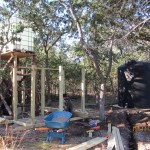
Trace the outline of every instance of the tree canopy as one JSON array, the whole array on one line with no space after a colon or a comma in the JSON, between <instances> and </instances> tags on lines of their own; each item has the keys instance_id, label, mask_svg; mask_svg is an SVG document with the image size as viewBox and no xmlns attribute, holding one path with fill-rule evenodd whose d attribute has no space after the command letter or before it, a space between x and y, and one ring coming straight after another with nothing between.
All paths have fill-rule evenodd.
<instances>
[{"instance_id":1,"label":"tree canopy","mask_svg":"<svg viewBox=\"0 0 150 150\"><path fill-rule=\"evenodd\" d=\"M1 6L1 13L0 18L4 27L5 23L2 18L9 19L14 12L17 12L18 16L28 22L35 33L35 51L41 61L40 64L47 66L45 67L56 66L63 64L69 70L71 64L82 66L83 64L87 69L87 74L91 76L89 80L97 81L99 86L94 90L99 91L98 98L100 111L100 119L104 120L104 109L106 97L105 98L108 79L116 78L117 76L116 70L119 65L125 62L125 60L132 59L147 61L149 60L150 36L150 2L147 0L126 0L122 1L112 0L64 0L31 0L33 1L25 0L4 0L5 6ZM1 30L0 40L2 44L4 34ZM47 80L49 80L48 75L47 76Z\"/></svg>"}]
</instances>

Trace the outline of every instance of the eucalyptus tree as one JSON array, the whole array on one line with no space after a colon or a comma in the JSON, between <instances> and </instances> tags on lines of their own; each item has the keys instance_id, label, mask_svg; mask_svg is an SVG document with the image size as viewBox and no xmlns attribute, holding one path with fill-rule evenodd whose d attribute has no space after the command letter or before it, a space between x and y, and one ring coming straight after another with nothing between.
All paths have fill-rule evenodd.
<instances>
[{"instance_id":1,"label":"eucalyptus tree","mask_svg":"<svg viewBox=\"0 0 150 150\"><path fill-rule=\"evenodd\" d=\"M61 13L62 9L62 7L58 6L56 2L52 3L48 0L32 0L34 1L26 0L19 0L21 1L16 0L12 0L8 1L6 0L9 4L9 6L13 7L18 9L18 13L20 18L24 19L30 23L30 25L35 32L36 37L36 41L38 41L38 45L37 49L42 52L44 49L45 59L45 67L49 67L50 63L50 61L49 60L53 58L49 58L49 54L50 54L52 49L60 39L62 36L63 35L69 31L71 27L71 23L66 23L68 22L66 17L64 16L67 14ZM50 95L49 90L50 92L49 75L49 71L47 71L46 74L46 78L47 82L46 82L48 90L47 88L47 91L48 99L50 99ZM63 21L62 19L63 17Z\"/></svg>"},{"instance_id":2,"label":"eucalyptus tree","mask_svg":"<svg viewBox=\"0 0 150 150\"><path fill-rule=\"evenodd\" d=\"M64 0L58 0L60 3L66 10L76 25L76 29L74 28L75 33L77 33L80 40L80 44L82 45L84 52L89 58L92 62L95 70L101 82L100 95L99 101L100 117L101 120L104 120L104 110L106 90L106 82L110 74L113 60L114 51L114 46L117 47L120 52L121 53L126 50L130 47L137 49L137 41L131 41L130 35L137 32L138 27L143 27L145 22L149 21L149 17L143 18L141 11L143 12L142 7L146 10L149 8L148 5L149 2L147 1L143 4L141 0L136 1L134 0L129 1L103 0L85 0L81 1L71 0L62 1ZM128 44L128 48L127 45L125 45Z\"/></svg>"},{"instance_id":3,"label":"eucalyptus tree","mask_svg":"<svg viewBox=\"0 0 150 150\"><path fill-rule=\"evenodd\" d=\"M58 40L59 40L63 33L70 31L71 35L75 38L79 38L83 53L87 56L92 63L101 84L99 97L100 119L103 120L104 118L104 110L106 90L106 83L111 71L112 63L116 60L114 59L115 55L114 52L117 51L120 55L128 50L132 51L137 49L140 44L138 43L144 43L144 39L148 39L146 34L149 30L148 23L149 19L149 1L133 0L130 1L126 0L122 1L112 0L84 0L80 1L76 0L58 0L54 1L46 0L35 0L31 1L19 0L7 0L11 6L15 6L19 11L21 16L25 18L31 22L31 24L36 31L40 38L39 39L40 47L43 44L48 56L49 49L55 45ZM142 36L140 36L139 31L142 31ZM134 38L137 36L139 38Z\"/></svg>"},{"instance_id":4,"label":"eucalyptus tree","mask_svg":"<svg viewBox=\"0 0 150 150\"><path fill-rule=\"evenodd\" d=\"M0 53L1 53L6 45L10 42L17 40L15 36L15 33L19 32L21 30L14 30L14 31L12 34L11 31L11 24L10 24L12 16L13 16L16 11L14 9L10 11L9 7L7 5L1 4L0 7ZM0 73L0 85L1 83L0 91L0 106L1 110L3 106L4 105L9 115L12 115L12 111L8 104L6 100L6 96L7 98L10 93L11 93L12 85L10 81L10 77L8 72L5 68L5 72L1 70ZM0 67L2 67L2 61L0 57ZM11 32L11 37L10 35Z\"/></svg>"},{"instance_id":5,"label":"eucalyptus tree","mask_svg":"<svg viewBox=\"0 0 150 150\"><path fill-rule=\"evenodd\" d=\"M101 85L99 101L100 115L100 119L103 120L104 120L104 114L105 96L105 86L106 80L104 74L103 76L102 68L100 67L99 56L98 58L99 54L97 50L98 46L99 45L94 45L96 44L92 40L91 42L93 31L89 32L91 26L90 21L91 23L91 19L93 19L94 11L90 12L90 7L92 4L91 2L83 1L78 2L72 1L70 0L66 2L59 0L60 4L62 4L70 14L70 15L74 21L75 24L77 28L77 31L79 35L80 42L84 49L84 53L89 57L92 62L97 74L99 77L101 81ZM112 37L110 38L109 39L109 51L110 55L109 60L109 66L108 66L106 78L107 78L110 72L111 67L112 63L112 54L113 36L113 32L110 36ZM96 2L94 5L96 6ZM97 21L96 19L95 21ZM96 34L96 31L95 32Z\"/></svg>"},{"instance_id":6,"label":"eucalyptus tree","mask_svg":"<svg viewBox=\"0 0 150 150\"><path fill-rule=\"evenodd\" d=\"M13 42L21 40L15 36L17 35L15 34L22 32L24 29L24 27L22 23L20 21L18 24L17 23L15 28L13 28L13 16L16 14L17 10L16 8L11 8L7 3L3 3L2 5L1 3L0 10L0 51L3 51L4 48L8 43Z\"/></svg>"}]
</instances>

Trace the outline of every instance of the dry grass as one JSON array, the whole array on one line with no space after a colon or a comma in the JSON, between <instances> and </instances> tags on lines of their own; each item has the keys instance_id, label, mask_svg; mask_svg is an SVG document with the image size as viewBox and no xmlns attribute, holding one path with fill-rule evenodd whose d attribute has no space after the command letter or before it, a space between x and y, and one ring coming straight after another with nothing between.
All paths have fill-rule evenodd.
<instances>
[{"instance_id":1,"label":"dry grass","mask_svg":"<svg viewBox=\"0 0 150 150\"><path fill-rule=\"evenodd\" d=\"M5 124L5 135L1 135L0 138L0 149L5 150L17 150L18 148L19 147L20 147L22 140L23 142L24 137L28 131L26 131L22 134L21 135L19 134L14 134L13 129L13 128L8 126L8 124Z\"/></svg>"}]
</instances>

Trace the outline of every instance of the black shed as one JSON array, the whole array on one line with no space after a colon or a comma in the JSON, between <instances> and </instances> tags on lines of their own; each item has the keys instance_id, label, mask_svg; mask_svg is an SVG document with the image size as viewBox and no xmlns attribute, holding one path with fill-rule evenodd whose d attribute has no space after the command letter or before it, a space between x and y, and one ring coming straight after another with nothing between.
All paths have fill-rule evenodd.
<instances>
[{"instance_id":1,"label":"black shed","mask_svg":"<svg viewBox=\"0 0 150 150\"><path fill-rule=\"evenodd\" d=\"M125 107L126 104L129 108L137 107L140 108L150 108L150 62L143 62L131 60L127 63L118 67L118 95L119 105Z\"/></svg>"}]
</instances>

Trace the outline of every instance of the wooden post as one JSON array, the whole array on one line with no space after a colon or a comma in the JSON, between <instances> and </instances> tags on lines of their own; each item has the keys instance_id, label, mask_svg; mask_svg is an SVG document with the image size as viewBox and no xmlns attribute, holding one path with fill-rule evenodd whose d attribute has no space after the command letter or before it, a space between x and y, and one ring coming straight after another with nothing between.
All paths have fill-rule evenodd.
<instances>
[{"instance_id":1,"label":"wooden post","mask_svg":"<svg viewBox=\"0 0 150 150\"><path fill-rule=\"evenodd\" d=\"M36 71L35 65L32 65L31 79L31 124L34 124L35 122L35 85Z\"/></svg>"},{"instance_id":2,"label":"wooden post","mask_svg":"<svg viewBox=\"0 0 150 150\"><path fill-rule=\"evenodd\" d=\"M108 123L108 137L109 139L112 132L112 128L111 123Z\"/></svg>"},{"instance_id":3,"label":"wooden post","mask_svg":"<svg viewBox=\"0 0 150 150\"><path fill-rule=\"evenodd\" d=\"M124 148L121 137L119 129L116 127L112 127L112 130L115 141L115 149L118 150L124 150Z\"/></svg>"},{"instance_id":4,"label":"wooden post","mask_svg":"<svg viewBox=\"0 0 150 150\"><path fill-rule=\"evenodd\" d=\"M66 91L65 84L65 73L63 69L63 93L67 92Z\"/></svg>"},{"instance_id":5,"label":"wooden post","mask_svg":"<svg viewBox=\"0 0 150 150\"><path fill-rule=\"evenodd\" d=\"M62 111L63 109L63 67L61 66L59 66L59 111Z\"/></svg>"},{"instance_id":6,"label":"wooden post","mask_svg":"<svg viewBox=\"0 0 150 150\"><path fill-rule=\"evenodd\" d=\"M44 116L45 100L45 70L43 67L41 70L41 115Z\"/></svg>"},{"instance_id":7,"label":"wooden post","mask_svg":"<svg viewBox=\"0 0 150 150\"><path fill-rule=\"evenodd\" d=\"M18 110L17 111L18 98L17 83L17 57L14 57L14 61L13 72L12 84L13 88L13 115L15 122L17 120Z\"/></svg>"},{"instance_id":8,"label":"wooden post","mask_svg":"<svg viewBox=\"0 0 150 150\"><path fill-rule=\"evenodd\" d=\"M115 138L113 134L112 132L107 142L107 150L113 150L115 146Z\"/></svg>"},{"instance_id":9,"label":"wooden post","mask_svg":"<svg viewBox=\"0 0 150 150\"><path fill-rule=\"evenodd\" d=\"M24 113L25 111L25 106L24 108L25 100L25 81L23 79L22 84L22 86L23 90L21 91L22 97L23 111ZM25 72L25 70L23 69L21 69L21 73L24 74Z\"/></svg>"},{"instance_id":10,"label":"wooden post","mask_svg":"<svg viewBox=\"0 0 150 150\"><path fill-rule=\"evenodd\" d=\"M81 108L82 112L85 112L85 70L86 69L82 68L82 76L81 89L81 93L82 91L81 96Z\"/></svg>"}]
</instances>

